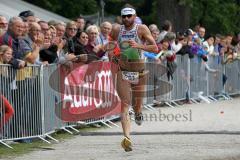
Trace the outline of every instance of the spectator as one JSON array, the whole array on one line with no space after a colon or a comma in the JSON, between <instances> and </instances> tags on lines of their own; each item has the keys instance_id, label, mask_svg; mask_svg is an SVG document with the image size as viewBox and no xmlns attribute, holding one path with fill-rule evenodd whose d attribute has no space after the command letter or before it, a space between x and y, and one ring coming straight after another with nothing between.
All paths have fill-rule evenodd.
<instances>
[{"instance_id":1,"label":"spectator","mask_svg":"<svg viewBox=\"0 0 240 160\"><path fill-rule=\"evenodd\" d=\"M33 12L29 10L25 11L24 11L19 14L19 17L21 17L25 23L26 21L30 26L31 23L36 22L36 19Z\"/></svg>"},{"instance_id":2,"label":"spectator","mask_svg":"<svg viewBox=\"0 0 240 160\"><path fill-rule=\"evenodd\" d=\"M43 44L42 49L46 49L50 47L52 43L52 34L49 28L45 33L44 37L44 41Z\"/></svg>"},{"instance_id":3,"label":"spectator","mask_svg":"<svg viewBox=\"0 0 240 160\"><path fill-rule=\"evenodd\" d=\"M159 40L159 36L160 32L158 28L154 28L156 29L151 29L150 31L155 41L158 42Z\"/></svg>"},{"instance_id":4,"label":"spectator","mask_svg":"<svg viewBox=\"0 0 240 160\"><path fill-rule=\"evenodd\" d=\"M186 29L188 30L184 33L187 38L187 41L190 46L193 42L193 40L194 32L191 30L193 29Z\"/></svg>"},{"instance_id":5,"label":"spectator","mask_svg":"<svg viewBox=\"0 0 240 160\"><path fill-rule=\"evenodd\" d=\"M199 27L197 34L195 34L193 38L195 39L200 38L201 42L202 43L203 43L205 39L204 40L205 35L205 31L206 32L204 27L200 26L202 27Z\"/></svg>"},{"instance_id":6,"label":"spectator","mask_svg":"<svg viewBox=\"0 0 240 160\"><path fill-rule=\"evenodd\" d=\"M50 29L52 39L50 40L52 41L57 37L56 34L56 28L52 25L49 26L49 31Z\"/></svg>"},{"instance_id":7,"label":"spectator","mask_svg":"<svg viewBox=\"0 0 240 160\"><path fill-rule=\"evenodd\" d=\"M93 22L91 20L87 20L85 24L85 31L89 26L93 25Z\"/></svg>"},{"instance_id":8,"label":"spectator","mask_svg":"<svg viewBox=\"0 0 240 160\"><path fill-rule=\"evenodd\" d=\"M39 21L38 23L41 27L41 30L44 35L45 35L48 30L49 30L49 26L47 22L45 21L41 21L43 20Z\"/></svg>"},{"instance_id":9,"label":"spectator","mask_svg":"<svg viewBox=\"0 0 240 160\"><path fill-rule=\"evenodd\" d=\"M56 26L57 24L58 23L54 20L50 20L49 22L48 20L48 25L51 26Z\"/></svg>"},{"instance_id":10,"label":"spectator","mask_svg":"<svg viewBox=\"0 0 240 160\"><path fill-rule=\"evenodd\" d=\"M100 31L101 31L99 36L98 37L98 44L104 45L108 43L110 41L111 41L110 33L111 33L112 28L112 24L110 22L107 21L103 22L100 26Z\"/></svg>"},{"instance_id":11,"label":"spectator","mask_svg":"<svg viewBox=\"0 0 240 160\"><path fill-rule=\"evenodd\" d=\"M9 120L13 115L14 114L14 110L7 98L5 97L1 94L0 97L0 109L2 116L0 118L0 134L3 130L4 126Z\"/></svg>"},{"instance_id":12,"label":"spectator","mask_svg":"<svg viewBox=\"0 0 240 160\"><path fill-rule=\"evenodd\" d=\"M142 24L143 23L140 17L136 16L135 20L133 21L137 24Z\"/></svg>"},{"instance_id":13,"label":"spectator","mask_svg":"<svg viewBox=\"0 0 240 160\"><path fill-rule=\"evenodd\" d=\"M56 36L60 38L61 39L62 39L66 30L66 25L63 23L58 23L55 25L56 31Z\"/></svg>"},{"instance_id":14,"label":"spectator","mask_svg":"<svg viewBox=\"0 0 240 160\"><path fill-rule=\"evenodd\" d=\"M66 46L66 42L67 42L64 36L66 29L66 24L63 22L59 22L55 25L56 31L56 39L55 37L52 41L52 45L53 44L57 45L58 51L57 50L58 60L63 61L65 61L65 55L67 50L66 48L65 46L65 50L64 52L64 47L65 45Z\"/></svg>"},{"instance_id":15,"label":"spectator","mask_svg":"<svg viewBox=\"0 0 240 160\"><path fill-rule=\"evenodd\" d=\"M215 36L214 47L214 53L212 55L216 56L219 55L219 46L221 39L222 36L220 34L216 34Z\"/></svg>"},{"instance_id":16,"label":"spectator","mask_svg":"<svg viewBox=\"0 0 240 160\"><path fill-rule=\"evenodd\" d=\"M77 27L78 31L84 31L85 25L85 19L83 17L79 16L79 17L75 19L75 20Z\"/></svg>"},{"instance_id":17,"label":"spectator","mask_svg":"<svg viewBox=\"0 0 240 160\"><path fill-rule=\"evenodd\" d=\"M86 31L88 35L89 39L88 46L87 44L86 49L89 51L87 52L94 53L99 57L101 58L103 56L104 52L102 50L102 45L98 44L97 38L98 38L99 34L98 27L96 25L93 25L89 26L86 30Z\"/></svg>"},{"instance_id":18,"label":"spectator","mask_svg":"<svg viewBox=\"0 0 240 160\"><path fill-rule=\"evenodd\" d=\"M110 22L107 21L103 22L100 26L100 35L98 37L98 44L99 44L103 46L110 42L113 39L110 36L110 35L112 28L112 24ZM105 61L109 61L108 55L108 51L107 53L106 51L101 59Z\"/></svg>"},{"instance_id":19,"label":"spectator","mask_svg":"<svg viewBox=\"0 0 240 160\"><path fill-rule=\"evenodd\" d=\"M23 33L22 37L28 36L27 35L29 32L29 23L25 22L23 22Z\"/></svg>"},{"instance_id":20,"label":"spectator","mask_svg":"<svg viewBox=\"0 0 240 160\"><path fill-rule=\"evenodd\" d=\"M150 26L148 27L151 33L153 30L159 30L156 24L150 24L152 25L148 25Z\"/></svg>"},{"instance_id":21,"label":"spectator","mask_svg":"<svg viewBox=\"0 0 240 160\"><path fill-rule=\"evenodd\" d=\"M75 55L84 55L79 58L80 62L83 62L88 63L96 59L95 58L94 59L95 53L92 53L87 50L86 47L88 44L88 36L86 32L82 31L83 32L79 32L76 34L74 46L75 48ZM90 55L94 55L93 57L89 56Z\"/></svg>"},{"instance_id":22,"label":"spectator","mask_svg":"<svg viewBox=\"0 0 240 160\"><path fill-rule=\"evenodd\" d=\"M86 32L82 31L81 31L77 33L75 39L74 48L75 46L75 55L86 54L88 54L88 52L85 47L86 47L86 46L88 43L88 36Z\"/></svg>"},{"instance_id":23,"label":"spectator","mask_svg":"<svg viewBox=\"0 0 240 160\"><path fill-rule=\"evenodd\" d=\"M226 34L226 38L225 36L226 40L227 46L231 46L232 41L233 37L233 35L229 34L227 36Z\"/></svg>"},{"instance_id":24,"label":"spectator","mask_svg":"<svg viewBox=\"0 0 240 160\"><path fill-rule=\"evenodd\" d=\"M213 47L214 41L214 36L212 35L210 35L206 37L206 41L204 41L202 45L205 47L206 47L206 50L210 56L211 55L214 53L214 45Z\"/></svg>"},{"instance_id":25,"label":"spectator","mask_svg":"<svg viewBox=\"0 0 240 160\"><path fill-rule=\"evenodd\" d=\"M64 37L64 38L66 41L66 45L64 47L65 52L68 52L70 54L74 54L75 50L74 49L74 42L73 37L76 35L77 31L77 26L75 22L73 21L69 22L68 22L66 26L66 31Z\"/></svg>"},{"instance_id":26,"label":"spectator","mask_svg":"<svg viewBox=\"0 0 240 160\"><path fill-rule=\"evenodd\" d=\"M115 23L121 25L122 24L122 20L121 16L116 16L115 20L114 21Z\"/></svg>"},{"instance_id":27,"label":"spectator","mask_svg":"<svg viewBox=\"0 0 240 160\"><path fill-rule=\"evenodd\" d=\"M3 64L9 64L13 56L12 55L12 50L9 46L5 45L1 45L3 46L0 46L0 63Z\"/></svg>"},{"instance_id":28,"label":"spectator","mask_svg":"<svg viewBox=\"0 0 240 160\"><path fill-rule=\"evenodd\" d=\"M167 33L172 31L172 23L168 20L164 21L164 22L162 26L162 30L159 36L159 41L163 40L165 36Z\"/></svg>"},{"instance_id":29,"label":"spectator","mask_svg":"<svg viewBox=\"0 0 240 160\"><path fill-rule=\"evenodd\" d=\"M0 16L0 29L3 29L1 30L6 31L8 27L8 23L6 17L5 17L1 15Z\"/></svg>"},{"instance_id":30,"label":"spectator","mask_svg":"<svg viewBox=\"0 0 240 160\"><path fill-rule=\"evenodd\" d=\"M23 41L19 38L23 35L23 26L24 24L21 18L19 17L13 17L9 20L9 24L7 32L1 36L0 41L0 45L4 45L3 44L7 45L13 49L13 57L14 57L10 64L12 64L18 68L23 68L26 64L24 60L25 56L26 57L28 53L21 49L25 47L20 45L22 44L19 44Z\"/></svg>"},{"instance_id":31,"label":"spectator","mask_svg":"<svg viewBox=\"0 0 240 160\"><path fill-rule=\"evenodd\" d=\"M172 44L172 48L175 52L176 53L181 50L182 47L184 43L185 38L183 34L178 32L176 36L176 38L174 42Z\"/></svg>"}]
</instances>

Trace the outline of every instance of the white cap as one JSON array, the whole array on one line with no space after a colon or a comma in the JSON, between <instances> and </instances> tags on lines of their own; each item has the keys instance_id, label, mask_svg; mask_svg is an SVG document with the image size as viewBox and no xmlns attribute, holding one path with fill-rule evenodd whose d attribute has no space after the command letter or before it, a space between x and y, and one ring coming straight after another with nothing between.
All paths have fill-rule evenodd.
<instances>
[{"instance_id":1,"label":"white cap","mask_svg":"<svg viewBox=\"0 0 240 160\"><path fill-rule=\"evenodd\" d=\"M123 8L121 11L121 15L131 15L129 14L134 15L136 14L136 11L132 8Z\"/></svg>"}]
</instances>

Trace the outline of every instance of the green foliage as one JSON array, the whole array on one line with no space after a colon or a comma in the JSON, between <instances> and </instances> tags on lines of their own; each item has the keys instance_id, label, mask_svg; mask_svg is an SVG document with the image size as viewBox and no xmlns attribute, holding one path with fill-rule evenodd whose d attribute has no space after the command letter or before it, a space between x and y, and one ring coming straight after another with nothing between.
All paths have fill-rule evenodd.
<instances>
[{"instance_id":1,"label":"green foliage","mask_svg":"<svg viewBox=\"0 0 240 160\"><path fill-rule=\"evenodd\" d=\"M180 0L176 0L176 2L179 5L187 6L191 8L191 27L197 24L201 24L207 28L207 32L214 33L235 33L240 32L240 0ZM70 18L74 18L81 14L91 14L95 13L100 10L100 0L60 0L62 1L54 0L25 0L27 1L66 17ZM144 23L148 24L152 23L156 23L157 17L157 2L162 0L104 0L105 4L105 10L106 14L113 15L120 15L120 11L123 6L127 3L131 4L136 8L138 15L142 18Z\"/></svg>"},{"instance_id":2,"label":"green foliage","mask_svg":"<svg viewBox=\"0 0 240 160\"><path fill-rule=\"evenodd\" d=\"M34 4L51 11L61 15L68 18L75 18L81 14L85 15L86 14L91 14L95 13L99 10L99 6L98 6L96 1L94 0L60 0L62 1L56 0L24 0L26 1Z\"/></svg>"},{"instance_id":3,"label":"green foliage","mask_svg":"<svg viewBox=\"0 0 240 160\"><path fill-rule=\"evenodd\" d=\"M199 23L200 24L206 27L208 32L211 33L224 33L222 34L231 33L236 33L240 31L239 28L240 14L240 8L239 4L237 4L235 0L227 0L229 1L221 0L200 0L196 1L193 1L192 13L191 22L192 26Z\"/></svg>"}]
</instances>

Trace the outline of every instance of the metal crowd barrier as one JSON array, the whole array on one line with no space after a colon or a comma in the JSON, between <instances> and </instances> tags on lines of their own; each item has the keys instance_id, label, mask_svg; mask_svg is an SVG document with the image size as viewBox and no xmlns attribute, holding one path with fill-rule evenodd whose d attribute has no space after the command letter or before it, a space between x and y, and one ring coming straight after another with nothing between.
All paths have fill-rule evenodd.
<instances>
[{"instance_id":1,"label":"metal crowd barrier","mask_svg":"<svg viewBox=\"0 0 240 160\"><path fill-rule=\"evenodd\" d=\"M1 122L1 133L0 142L11 148L11 147L4 143L3 140L18 140L32 138L36 137L40 137L43 135L42 130L42 113L41 102L39 98L40 90L40 68L35 66L30 66L23 69L17 70L12 69L12 67L8 65L0 65L1 76L1 84L0 90L1 94L8 100L14 110L14 113L8 122ZM2 104L1 120L7 114L4 110L7 106Z\"/></svg>"},{"instance_id":2,"label":"metal crowd barrier","mask_svg":"<svg viewBox=\"0 0 240 160\"><path fill-rule=\"evenodd\" d=\"M225 65L226 67L225 66L225 71L227 79L225 87L225 92L229 94L230 95L234 95L239 94L240 88L240 65L239 61L233 61L235 62Z\"/></svg>"},{"instance_id":3,"label":"metal crowd barrier","mask_svg":"<svg viewBox=\"0 0 240 160\"><path fill-rule=\"evenodd\" d=\"M216 56L210 56L208 57L208 61L207 65L208 64L210 68L218 70L217 71L216 73L212 73L208 74L208 95L210 95L212 96L221 94L224 90L223 82L222 79L224 72L224 66L219 62L219 58Z\"/></svg>"},{"instance_id":4,"label":"metal crowd barrier","mask_svg":"<svg viewBox=\"0 0 240 160\"><path fill-rule=\"evenodd\" d=\"M154 84L154 79L158 79L166 81L173 85L173 89L168 93L154 98L154 96L148 97L147 103L152 105L153 100L160 102L164 102L171 107L178 106L177 101L185 100L187 98L193 102L197 103L202 100L208 103L215 101L217 101L217 97L221 96L225 99L232 99L228 95L233 95L240 94L240 61L235 61L232 63L222 65L217 56L209 56L207 62L203 62L199 57L194 57L193 59L189 59L188 55L180 56L182 55L177 55L176 61L177 65L177 69L173 75L173 79L168 80L166 75L160 76L154 74L154 76L148 78L148 91L153 88L149 84ZM146 68L151 72L155 73L156 68Z\"/></svg>"}]
</instances>

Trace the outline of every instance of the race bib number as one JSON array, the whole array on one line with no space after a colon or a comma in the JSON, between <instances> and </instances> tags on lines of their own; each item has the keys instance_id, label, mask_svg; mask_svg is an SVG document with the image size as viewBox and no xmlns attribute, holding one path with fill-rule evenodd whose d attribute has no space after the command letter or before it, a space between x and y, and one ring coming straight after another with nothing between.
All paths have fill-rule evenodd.
<instances>
[{"instance_id":1,"label":"race bib number","mask_svg":"<svg viewBox=\"0 0 240 160\"><path fill-rule=\"evenodd\" d=\"M139 72L134 72L122 71L122 76L123 80L125 80L133 84L138 84L139 80Z\"/></svg>"}]
</instances>

